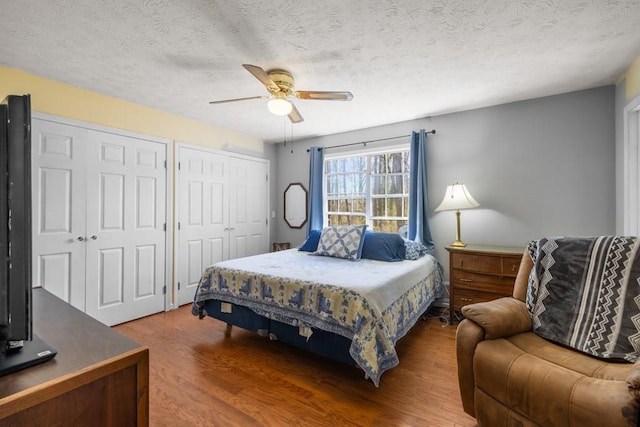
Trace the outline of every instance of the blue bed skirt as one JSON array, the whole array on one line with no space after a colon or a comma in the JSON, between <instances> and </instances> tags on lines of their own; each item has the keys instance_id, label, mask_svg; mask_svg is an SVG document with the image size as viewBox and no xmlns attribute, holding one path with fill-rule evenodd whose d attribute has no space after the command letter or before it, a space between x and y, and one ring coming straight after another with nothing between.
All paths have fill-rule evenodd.
<instances>
[{"instance_id":1,"label":"blue bed skirt","mask_svg":"<svg viewBox=\"0 0 640 427\"><path fill-rule=\"evenodd\" d=\"M259 315L249 308L230 303L231 307L230 313L223 312L221 300L207 300L204 306L207 315L231 325L255 332L262 336L268 336L272 339L280 341L319 355L351 365L356 366L356 362L350 354L351 340L338 334L314 328L313 332L309 338L300 334L299 328Z\"/></svg>"}]
</instances>

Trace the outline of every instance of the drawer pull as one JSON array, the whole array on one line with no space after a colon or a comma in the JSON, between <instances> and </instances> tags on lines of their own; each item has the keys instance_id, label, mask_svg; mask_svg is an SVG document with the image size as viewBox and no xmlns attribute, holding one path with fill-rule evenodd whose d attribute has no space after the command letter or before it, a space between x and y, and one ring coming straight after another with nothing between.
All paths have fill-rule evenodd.
<instances>
[{"instance_id":1,"label":"drawer pull","mask_svg":"<svg viewBox=\"0 0 640 427\"><path fill-rule=\"evenodd\" d=\"M463 301L468 302L472 302L473 300L472 298L464 297L459 298Z\"/></svg>"},{"instance_id":2,"label":"drawer pull","mask_svg":"<svg viewBox=\"0 0 640 427\"><path fill-rule=\"evenodd\" d=\"M466 282L469 283L474 281L471 279L460 278L459 280L462 282Z\"/></svg>"}]
</instances>

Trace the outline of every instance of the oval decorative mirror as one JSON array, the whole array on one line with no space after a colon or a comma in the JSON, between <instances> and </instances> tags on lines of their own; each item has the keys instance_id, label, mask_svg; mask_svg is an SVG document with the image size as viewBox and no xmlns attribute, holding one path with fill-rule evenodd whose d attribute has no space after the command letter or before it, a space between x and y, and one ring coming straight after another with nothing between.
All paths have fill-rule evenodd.
<instances>
[{"instance_id":1,"label":"oval decorative mirror","mask_svg":"<svg viewBox=\"0 0 640 427\"><path fill-rule=\"evenodd\" d=\"M290 183L284 192L284 220L290 228L302 228L307 220L307 214L308 194L306 188L300 183Z\"/></svg>"}]
</instances>

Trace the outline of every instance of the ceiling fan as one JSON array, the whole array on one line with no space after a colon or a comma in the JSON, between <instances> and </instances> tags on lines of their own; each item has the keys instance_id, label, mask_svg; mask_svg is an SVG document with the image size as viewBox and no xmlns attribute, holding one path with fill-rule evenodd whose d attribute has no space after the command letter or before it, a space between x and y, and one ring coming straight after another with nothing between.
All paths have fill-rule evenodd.
<instances>
[{"instance_id":1,"label":"ceiling fan","mask_svg":"<svg viewBox=\"0 0 640 427\"><path fill-rule=\"evenodd\" d=\"M354 97L349 91L296 91L294 88L294 78L288 71L279 69L271 70L267 72L258 66L243 63L243 67L261 82L267 89L270 95L266 96L257 96L214 101L208 102L211 104L217 104L255 99L269 99L268 106L269 111L277 115L287 115L292 123L298 123L304 120L295 106L289 98L294 97L306 100L322 100L349 101Z\"/></svg>"}]
</instances>

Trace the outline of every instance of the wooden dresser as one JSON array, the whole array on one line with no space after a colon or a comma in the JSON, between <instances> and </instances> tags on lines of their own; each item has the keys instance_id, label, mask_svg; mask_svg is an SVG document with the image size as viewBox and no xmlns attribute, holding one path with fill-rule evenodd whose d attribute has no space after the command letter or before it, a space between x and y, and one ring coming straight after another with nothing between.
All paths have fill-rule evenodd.
<instances>
[{"instance_id":1,"label":"wooden dresser","mask_svg":"<svg viewBox=\"0 0 640 427\"><path fill-rule=\"evenodd\" d=\"M44 290L40 288L33 291L34 333L59 352L54 359L5 376L0 377L0 426L147 426L149 401L149 357L148 349L83 313Z\"/></svg>"},{"instance_id":2,"label":"wooden dresser","mask_svg":"<svg viewBox=\"0 0 640 427\"><path fill-rule=\"evenodd\" d=\"M511 296L513 292L513 287L523 253L525 248L493 246L469 245L461 248L452 246L445 248L449 253L450 309L449 323L452 324L463 306L473 303L489 301L505 296Z\"/></svg>"}]
</instances>

